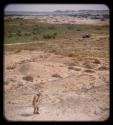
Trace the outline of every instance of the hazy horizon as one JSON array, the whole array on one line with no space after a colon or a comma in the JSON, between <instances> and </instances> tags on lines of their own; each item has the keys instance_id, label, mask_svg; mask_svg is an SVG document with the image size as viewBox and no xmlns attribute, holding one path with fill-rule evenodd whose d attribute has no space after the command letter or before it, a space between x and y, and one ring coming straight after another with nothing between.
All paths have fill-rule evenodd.
<instances>
[{"instance_id":1,"label":"hazy horizon","mask_svg":"<svg viewBox=\"0 0 113 125\"><path fill-rule=\"evenodd\" d=\"M62 11L70 11L85 10L109 10L109 9L106 5L102 4L8 4L4 9L5 12L15 11L22 12L20 11L27 12L47 12L45 11L50 12L59 10Z\"/></svg>"}]
</instances>

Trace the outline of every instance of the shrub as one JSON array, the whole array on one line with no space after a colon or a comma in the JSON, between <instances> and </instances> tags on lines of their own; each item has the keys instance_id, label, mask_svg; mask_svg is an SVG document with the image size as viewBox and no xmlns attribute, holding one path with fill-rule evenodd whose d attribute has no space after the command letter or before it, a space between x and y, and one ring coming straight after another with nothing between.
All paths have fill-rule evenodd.
<instances>
[{"instance_id":1,"label":"shrub","mask_svg":"<svg viewBox=\"0 0 113 125\"><path fill-rule=\"evenodd\" d=\"M17 66L13 65L8 66L6 69L11 70L15 68Z\"/></svg>"},{"instance_id":2,"label":"shrub","mask_svg":"<svg viewBox=\"0 0 113 125\"><path fill-rule=\"evenodd\" d=\"M83 72L94 73L95 71L88 69Z\"/></svg>"},{"instance_id":3,"label":"shrub","mask_svg":"<svg viewBox=\"0 0 113 125\"><path fill-rule=\"evenodd\" d=\"M69 55L68 53L68 57L74 57L76 55L74 53L70 53Z\"/></svg>"},{"instance_id":4,"label":"shrub","mask_svg":"<svg viewBox=\"0 0 113 125\"><path fill-rule=\"evenodd\" d=\"M44 34L43 37L44 39L48 39L55 38L56 34L54 33L52 34Z\"/></svg>"},{"instance_id":5,"label":"shrub","mask_svg":"<svg viewBox=\"0 0 113 125\"><path fill-rule=\"evenodd\" d=\"M52 77L63 78L61 76L57 74L53 74Z\"/></svg>"},{"instance_id":6,"label":"shrub","mask_svg":"<svg viewBox=\"0 0 113 125\"><path fill-rule=\"evenodd\" d=\"M47 34L45 35L43 35L44 40L45 39L49 39L52 38L51 35Z\"/></svg>"},{"instance_id":7,"label":"shrub","mask_svg":"<svg viewBox=\"0 0 113 125\"><path fill-rule=\"evenodd\" d=\"M57 32L54 32L53 35L56 36L57 34Z\"/></svg>"},{"instance_id":8,"label":"shrub","mask_svg":"<svg viewBox=\"0 0 113 125\"><path fill-rule=\"evenodd\" d=\"M83 64L85 67L86 68L92 69L92 67L90 63L86 62Z\"/></svg>"},{"instance_id":9,"label":"shrub","mask_svg":"<svg viewBox=\"0 0 113 125\"><path fill-rule=\"evenodd\" d=\"M75 30L78 31L82 31L79 29Z\"/></svg>"},{"instance_id":10,"label":"shrub","mask_svg":"<svg viewBox=\"0 0 113 125\"><path fill-rule=\"evenodd\" d=\"M97 69L99 70L108 70L109 68L105 66L102 66Z\"/></svg>"},{"instance_id":11,"label":"shrub","mask_svg":"<svg viewBox=\"0 0 113 125\"><path fill-rule=\"evenodd\" d=\"M16 34L19 36L23 35L22 34L20 30L18 30Z\"/></svg>"},{"instance_id":12,"label":"shrub","mask_svg":"<svg viewBox=\"0 0 113 125\"><path fill-rule=\"evenodd\" d=\"M27 33L24 33L25 36L29 36L31 34Z\"/></svg>"},{"instance_id":13,"label":"shrub","mask_svg":"<svg viewBox=\"0 0 113 125\"><path fill-rule=\"evenodd\" d=\"M33 82L33 77L31 76L27 76L23 77L23 79L24 80L28 81Z\"/></svg>"},{"instance_id":14,"label":"shrub","mask_svg":"<svg viewBox=\"0 0 113 125\"><path fill-rule=\"evenodd\" d=\"M34 40L38 40L38 38L39 37L35 36L31 39Z\"/></svg>"},{"instance_id":15,"label":"shrub","mask_svg":"<svg viewBox=\"0 0 113 125\"><path fill-rule=\"evenodd\" d=\"M17 30L17 33L21 33L21 31L19 30Z\"/></svg>"},{"instance_id":16,"label":"shrub","mask_svg":"<svg viewBox=\"0 0 113 125\"><path fill-rule=\"evenodd\" d=\"M100 60L96 59L94 59L93 63L97 64L101 64Z\"/></svg>"}]
</instances>

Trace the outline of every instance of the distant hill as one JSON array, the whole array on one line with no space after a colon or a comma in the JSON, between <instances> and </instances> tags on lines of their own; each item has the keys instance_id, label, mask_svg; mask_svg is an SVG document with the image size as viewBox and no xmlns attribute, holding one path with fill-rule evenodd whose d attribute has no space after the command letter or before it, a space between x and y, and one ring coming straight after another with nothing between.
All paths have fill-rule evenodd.
<instances>
[{"instance_id":1,"label":"distant hill","mask_svg":"<svg viewBox=\"0 0 113 125\"><path fill-rule=\"evenodd\" d=\"M20 11L22 12L18 11L6 11L4 14L4 15L9 16L64 16L62 15L67 16L72 16L80 18L84 17L82 18L93 18L91 19L96 18L109 18L109 10L77 10L79 11L69 10L62 11L60 10L55 10L57 11L49 12L30 12Z\"/></svg>"}]
</instances>

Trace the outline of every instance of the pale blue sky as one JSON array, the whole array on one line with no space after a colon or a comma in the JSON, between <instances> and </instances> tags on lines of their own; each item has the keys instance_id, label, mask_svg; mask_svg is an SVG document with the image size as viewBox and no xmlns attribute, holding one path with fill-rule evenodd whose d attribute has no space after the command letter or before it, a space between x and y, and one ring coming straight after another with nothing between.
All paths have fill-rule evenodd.
<instances>
[{"instance_id":1,"label":"pale blue sky","mask_svg":"<svg viewBox=\"0 0 113 125\"><path fill-rule=\"evenodd\" d=\"M88 10L86 9L95 10L109 10L109 9L106 5L102 4L9 4L5 7L5 11L48 11L63 10Z\"/></svg>"}]
</instances>

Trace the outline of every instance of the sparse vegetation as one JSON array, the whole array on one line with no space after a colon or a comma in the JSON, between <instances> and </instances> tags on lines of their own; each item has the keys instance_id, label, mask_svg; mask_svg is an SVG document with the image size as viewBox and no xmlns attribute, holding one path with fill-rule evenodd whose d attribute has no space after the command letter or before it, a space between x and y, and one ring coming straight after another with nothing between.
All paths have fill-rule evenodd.
<instances>
[{"instance_id":1,"label":"sparse vegetation","mask_svg":"<svg viewBox=\"0 0 113 125\"><path fill-rule=\"evenodd\" d=\"M9 21L5 20L4 27L5 28L4 41L6 44L9 43L20 43L25 42L23 43L32 42L38 42L36 43L32 43L19 45L5 46L5 50L12 51L17 50L15 49L22 50L42 50L46 52L50 52L56 54L67 56L71 58L72 57L82 58L84 59L86 57L94 57L101 58L99 57L105 58L103 57L108 57L108 51L105 51L103 48L109 49L109 46L105 39L103 42L98 42L96 36L97 36L101 34L106 35L106 32L108 35L109 27L107 26L103 26L85 25L81 25L61 24L54 24L40 23L37 21L36 23L35 19L31 21L32 20L17 19L13 19L13 21L10 17ZM85 39L80 36L85 32L86 32L93 34L91 35L96 37L92 39L91 38ZM92 63L97 64L101 63L97 60L96 60ZM24 24L20 26L20 22ZM100 28L99 29L99 30L96 29Z\"/></svg>"},{"instance_id":2,"label":"sparse vegetation","mask_svg":"<svg viewBox=\"0 0 113 125\"><path fill-rule=\"evenodd\" d=\"M96 27L100 29L100 31L99 29L100 32L102 28L106 28L104 27L98 26L82 25L63 24L62 25L60 24L53 24L41 23L37 22L37 24L35 21L25 20L21 18L13 18L13 19L10 17L6 18L4 22L6 23L4 23L5 33L5 43L9 43L24 42L29 42L35 39L36 37L36 40L41 40L44 39L42 40L52 39L57 37L58 38L62 36L63 39L63 37L67 37L69 36L64 34L66 33L67 34L73 32L75 32L75 34L79 35L81 34L77 31L81 31L81 33L87 30L87 31L91 31L93 29L97 31L95 32L98 32L98 30L96 30ZM38 39L37 38L38 35Z\"/></svg>"}]
</instances>

